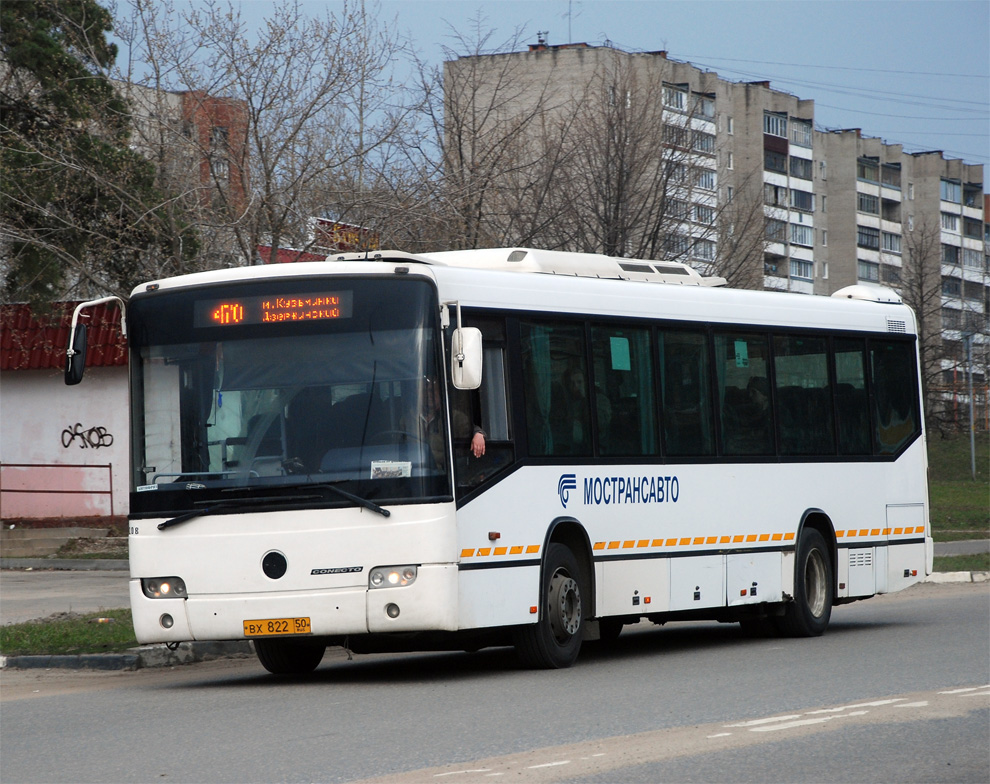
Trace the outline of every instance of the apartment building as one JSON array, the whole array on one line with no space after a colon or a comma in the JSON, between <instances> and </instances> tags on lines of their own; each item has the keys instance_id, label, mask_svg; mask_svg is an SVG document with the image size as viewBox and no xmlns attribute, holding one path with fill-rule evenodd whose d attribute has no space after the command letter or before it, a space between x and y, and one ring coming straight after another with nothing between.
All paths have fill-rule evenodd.
<instances>
[{"instance_id":1,"label":"apartment building","mask_svg":"<svg viewBox=\"0 0 990 784\"><path fill-rule=\"evenodd\" d=\"M975 384L986 390L990 301L990 256L987 244L987 205L983 167L947 157L941 152L906 153L902 146L863 136L858 129L834 131L815 128L815 102L772 88L769 82L734 82L667 56L666 52L630 52L584 44L550 46L542 41L523 52L462 58L445 63L445 90L468 70L484 66L510 75L517 90L498 104L499 117L523 115L535 105L536 96L553 95L552 113L572 116L591 95L589 85L611 92L609 102L662 101L663 149L659 156L684 172L666 182L664 196L674 207L664 212L664 226L642 226L642 230L664 232L663 257L689 262L703 272L725 275L733 284L824 296L852 284L881 284L895 288L927 321L944 386L956 388L967 373L966 342L973 341ZM718 225L737 219L739 205L754 205L760 226L760 253L739 254L733 229ZM601 75L621 72L638 76L621 83ZM731 269L740 258L750 267L748 276ZM642 88L661 82L662 92ZM492 95L481 89L475 97Z\"/></svg>"},{"instance_id":2,"label":"apartment building","mask_svg":"<svg viewBox=\"0 0 990 784\"><path fill-rule=\"evenodd\" d=\"M148 158L155 161L163 178L167 179L175 192L193 193L200 204L207 208L219 204L218 196L222 194L225 208L232 214L239 214L247 206L249 187L249 161L247 145L248 107L243 100L213 96L201 91L165 91L119 81L120 91L130 102L134 112L132 147Z\"/></svg>"}]
</instances>

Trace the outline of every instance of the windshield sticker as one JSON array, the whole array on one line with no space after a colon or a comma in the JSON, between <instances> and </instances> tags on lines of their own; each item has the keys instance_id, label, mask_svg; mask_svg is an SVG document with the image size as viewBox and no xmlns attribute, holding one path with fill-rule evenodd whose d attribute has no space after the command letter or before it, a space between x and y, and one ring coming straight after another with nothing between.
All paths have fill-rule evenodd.
<instances>
[{"instance_id":1,"label":"windshield sticker","mask_svg":"<svg viewBox=\"0 0 990 784\"><path fill-rule=\"evenodd\" d=\"M151 491L159 489L159 485L155 484L149 485L136 486L136 492L144 492Z\"/></svg>"},{"instance_id":2,"label":"windshield sticker","mask_svg":"<svg viewBox=\"0 0 990 784\"><path fill-rule=\"evenodd\" d=\"M397 461L380 460L371 462L371 479L407 478L411 476L411 471L412 463L409 461Z\"/></svg>"}]
</instances>

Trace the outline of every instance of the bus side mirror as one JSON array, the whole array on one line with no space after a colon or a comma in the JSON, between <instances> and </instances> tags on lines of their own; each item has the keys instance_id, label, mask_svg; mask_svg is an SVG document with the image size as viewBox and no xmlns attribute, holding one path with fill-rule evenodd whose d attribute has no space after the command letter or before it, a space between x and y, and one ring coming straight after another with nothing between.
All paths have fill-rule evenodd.
<instances>
[{"instance_id":1,"label":"bus side mirror","mask_svg":"<svg viewBox=\"0 0 990 784\"><path fill-rule=\"evenodd\" d=\"M462 327L453 330L451 344L451 376L454 387L463 390L471 390L479 388L482 380L482 366L483 362L482 335L480 329L472 327Z\"/></svg>"},{"instance_id":2,"label":"bus side mirror","mask_svg":"<svg viewBox=\"0 0 990 784\"><path fill-rule=\"evenodd\" d=\"M82 380L85 369L87 346L87 325L78 322L74 332L71 336L66 355L65 380L65 385L76 385Z\"/></svg>"}]
</instances>

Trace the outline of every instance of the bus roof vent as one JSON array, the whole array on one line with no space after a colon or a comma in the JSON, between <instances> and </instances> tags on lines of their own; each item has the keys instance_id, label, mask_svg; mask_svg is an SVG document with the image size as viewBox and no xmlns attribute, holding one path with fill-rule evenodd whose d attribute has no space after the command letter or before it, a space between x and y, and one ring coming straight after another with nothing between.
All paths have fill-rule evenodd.
<instances>
[{"instance_id":1,"label":"bus roof vent","mask_svg":"<svg viewBox=\"0 0 990 784\"><path fill-rule=\"evenodd\" d=\"M862 283L845 287L834 292L831 296L835 298L839 298L859 300L890 304L902 304L903 300L895 291L884 286L873 284L866 284Z\"/></svg>"},{"instance_id":2,"label":"bus roof vent","mask_svg":"<svg viewBox=\"0 0 990 784\"><path fill-rule=\"evenodd\" d=\"M893 333L900 333L902 334L907 332L907 323L903 320L899 320L887 319L887 331Z\"/></svg>"},{"instance_id":3,"label":"bus roof vent","mask_svg":"<svg viewBox=\"0 0 990 784\"><path fill-rule=\"evenodd\" d=\"M562 275L714 287L727 285L724 278L703 276L692 267L682 263L620 258L597 254L575 253L524 248L495 248L452 251L418 254L429 263L446 266Z\"/></svg>"}]
</instances>

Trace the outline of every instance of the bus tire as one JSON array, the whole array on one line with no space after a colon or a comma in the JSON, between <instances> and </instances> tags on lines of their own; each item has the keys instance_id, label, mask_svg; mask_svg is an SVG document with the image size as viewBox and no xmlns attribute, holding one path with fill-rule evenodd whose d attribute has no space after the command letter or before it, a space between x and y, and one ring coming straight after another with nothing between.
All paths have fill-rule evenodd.
<instances>
[{"instance_id":1,"label":"bus tire","mask_svg":"<svg viewBox=\"0 0 990 784\"><path fill-rule=\"evenodd\" d=\"M266 670L275 675L307 675L314 671L321 662L326 650L326 645L322 640L283 638L255 639L254 644L257 657Z\"/></svg>"},{"instance_id":2,"label":"bus tire","mask_svg":"<svg viewBox=\"0 0 990 784\"><path fill-rule=\"evenodd\" d=\"M577 659L582 643L584 624L584 603L587 592L582 583L581 572L576 558L568 547L559 543L551 543L548 547L541 578L541 599L543 606L537 623L517 628L513 641L518 655L524 666L541 669L569 668Z\"/></svg>"},{"instance_id":3,"label":"bus tire","mask_svg":"<svg viewBox=\"0 0 990 784\"><path fill-rule=\"evenodd\" d=\"M833 572L831 558L822 534L814 528L805 528L799 540L795 571L794 600L785 606L783 617L776 619L781 634L794 637L820 636L828 626L833 600Z\"/></svg>"}]
</instances>

